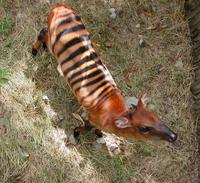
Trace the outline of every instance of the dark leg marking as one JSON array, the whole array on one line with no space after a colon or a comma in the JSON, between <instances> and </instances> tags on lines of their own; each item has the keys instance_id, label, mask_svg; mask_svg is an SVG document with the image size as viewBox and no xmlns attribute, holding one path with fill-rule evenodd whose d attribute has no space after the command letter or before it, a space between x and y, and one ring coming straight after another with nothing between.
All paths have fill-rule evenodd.
<instances>
[{"instance_id":1,"label":"dark leg marking","mask_svg":"<svg viewBox=\"0 0 200 183\"><path fill-rule=\"evenodd\" d=\"M85 120L84 119L85 125L84 126L76 127L74 130L74 138L78 140L79 142L80 138L80 134L84 131L88 131L96 127L92 125L89 121ZM102 137L103 136L102 132L98 129L95 129L95 133L98 137Z\"/></svg>"},{"instance_id":2,"label":"dark leg marking","mask_svg":"<svg viewBox=\"0 0 200 183\"><path fill-rule=\"evenodd\" d=\"M80 140L80 133L82 133L84 131L88 131L92 129L93 128L95 127L88 122L90 121L84 120L85 123L84 126L80 126L75 128L74 131L74 138L78 140Z\"/></svg>"},{"instance_id":3,"label":"dark leg marking","mask_svg":"<svg viewBox=\"0 0 200 183\"><path fill-rule=\"evenodd\" d=\"M97 129L95 129L95 134L98 135L96 136L100 138L103 137L103 132L102 134L101 130Z\"/></svg>"},{"instance_id":4,"label":"dark leg marking","mask_svg":"<svg viewBox=\"0 0 200 183\"><path fill-rule=\"evenodd\" d=\"M74 130L74 137L78 142L80 139L80 134L84 129L84 127L76 127Z\"/></svg>"},{"instance_id":5,"label":"dark leg marking","mask_svg":"<svg viewBox=\"0 0 200 183\"><path fill-rule=\"evenodd\" d=\"M38 40L42 42L43 43L45 43L45 37L48 32L48 29L47 28L43 28L40 32L38 36Z\"/></svg>"},{"instance_id":6,"label":"dark leg marking","mask_svg":"<svg viewBox=\"0 0 200 183\"><path fill-rule=\"evenodd\" d=\"M43 43L43 49L47 52L48 51L48 47L47 47L46 43Z\"/></svg>"},{"instance_id":7,"label":"dark leg marking","mask_svg":"<svg viewBox=\"0 0 200 183\"><path fill-rule=\"evenodd\" d=\"M47 28L43 28L40 32L35 43L34 44L32 50L32 56L36 56L39 48L40 48L42 42L43 45L43 48L46 49L47 48L46 44L47 38L46 38L48 31L48 29Z\"/></svg>"},{"instance_id":8,"label":"dark leg marking","mask_svg":"<svg viewBox=\"0 0 200 183\"><path fill-rule=\"evenodd\" d=\"M38 49L32 48L32 56L35 57L36 56L38 51L36 50Z\"/></svg>"}]
</instances>

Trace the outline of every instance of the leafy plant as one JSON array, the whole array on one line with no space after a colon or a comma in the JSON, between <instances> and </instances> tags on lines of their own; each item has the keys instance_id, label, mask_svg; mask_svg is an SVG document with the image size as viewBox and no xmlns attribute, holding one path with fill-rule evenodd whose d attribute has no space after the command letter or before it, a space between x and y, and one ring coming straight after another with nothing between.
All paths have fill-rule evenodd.
<instances>
[{"instance_id":1,"label":"leafy plant","mask_svg":"<svg viewBox=\"0 0 200 183\"><path fill-rule=\"evenodd\" d=\"M5 70L4 70L0 68L0 86L1 86L9 81L8 75L6 74Z\"/></svg>"},{"instance_id":2,"label":"leafy plant","mask_svg":"<svg viewBox=\"0 0 200 183\"><path fill-rule=\"evenodd\" d=\"M5 17L2 19L0 19L0 33L6 33L10 32L15 23L14 20L9 17Z\"/></svg>"}]
</instances>

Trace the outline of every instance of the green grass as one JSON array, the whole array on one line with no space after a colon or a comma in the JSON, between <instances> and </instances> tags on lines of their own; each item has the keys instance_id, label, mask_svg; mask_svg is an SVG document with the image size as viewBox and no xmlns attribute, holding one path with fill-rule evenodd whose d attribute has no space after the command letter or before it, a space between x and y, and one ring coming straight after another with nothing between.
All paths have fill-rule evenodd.
<instances>
[{"instance_id":1,"label":"green grass","mask_svg":"<svg viewBox=\"0 0 200 183\"><path fill-rule=\"evenodd\" d=\"M12 28L13 27L15 23L13 19L9 17L5 17L1 19L0 20L0 33L7 33L11 32Z\"/></svg>"},{"instance_id":2,"label":"green grass","mask_svg":"<svg viewBox=\"0 0 200 183\"><path fill-rule=\"evenodd\" d=\"M2 85L7 83L9 80L9 78L5 70L0 68L0 86L2 86Z\"/></svg>"},{"instance_id":3,"label":"green grass","mask_svg":"<svg viewBox=\"0 0 200 183\"><path fill-rule=\"evenodd\" d=\"M121 151L118 155L110 154L106 147L96 148L93 133L87 133L82 136L80 145L75 146L68 144L69 137L73 132L73 128L82 123L73 117L72 113L82 114L82 110L63 78L58 75L56 68L56 61L47 53L41 51L34 60L31 55L31 46L38 33L46 24L46 18L49 10L57 1L42 1L7 0L1 1L0 38L0 77L10 81L0 86L0 182L4 183L25 182L32 182L36 183L49 182L87 183L88 181L98 183L124 183L145 182L150 183L159 182L178 182L182 183L197 182L197 145L196 126L190 113L189 89L192 77L190 61L190 49L187 24L183 18L182 3L174 1L154 1L157 8L152 17L148 17L143 11L149 8L149 1L144 0L136 1L107 1L67 0L79 13L89 30L103 61L109 69L122 92L126 96L140 96L145 92L150 98L150 103L155 106L154 111L159 114L163 121L177 132L179 140L176 145L160 142L125 141L121 139L122 144ZM169 26L162 30L147 30L146 28L152 25L156 25L161 20ZM153 46L140 48L138 35L143 35L144 39ZM115 20L109 18L109 10L112 6L120 13ZM183 68L179 71L175 66L177 60L182 60ZM49 103L45 104L41 98L45 95L49 97ZM139 29L134 26L139 23L142 25ZM58 115L63 115L64 119L60 121ZM112 46L107 46L108 41Z\"/></svg>"}]
</instances>

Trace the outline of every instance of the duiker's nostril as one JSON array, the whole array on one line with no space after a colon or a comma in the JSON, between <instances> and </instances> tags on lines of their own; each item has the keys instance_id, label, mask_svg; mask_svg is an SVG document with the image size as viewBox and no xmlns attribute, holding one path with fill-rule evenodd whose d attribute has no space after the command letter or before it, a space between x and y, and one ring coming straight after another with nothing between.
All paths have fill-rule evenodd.
<instances>
[{"instance_id":1,"label":"duiker's nostril","mask_svg":"<svg viewBox=\"0 0 200 183\"><path fill-rule=\"evenodd\" d=\"M161 132L163 137L164 137L164 139L170 142L172 142L176 141L177 137L177 134L175 133L165 125L163 124L161 124L160 129Z\"/></svg>"},{"instance_id":2,"label":"duiker's nostril","mask_svg":"<svg viewBox=\"0 0 200 183\"><path fill-rule=\"evenodd\" d=\"M173 133L171 135L170 133L169 140L170 142L174 142L177 138L177 135Z\"/></svg>"}]
</instances>

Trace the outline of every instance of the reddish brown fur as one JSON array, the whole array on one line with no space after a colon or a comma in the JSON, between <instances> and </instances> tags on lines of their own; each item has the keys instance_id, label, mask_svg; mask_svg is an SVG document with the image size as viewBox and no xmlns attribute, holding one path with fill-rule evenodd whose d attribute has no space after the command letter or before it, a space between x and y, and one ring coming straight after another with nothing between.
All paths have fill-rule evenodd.
<instances>
[{"instance_id":1,"label":"reddish brown fur","mask_svg":"<svg viewBox=\"0 0 200 183\"><path fill-rule=\"evenodd\" d=\"M106 132L113 133L119 136L122 136L129 139L133 138L142 139L149 138L147 133L145 136L138 133L136 129L134 128L117 128L115 124L113 122L117 119L121 117L125 117L129 119L128 114L129 109L128 109L123 97L119 91L115 91L112 96L102 103L102 105L99 105L98 108L93 109L89 109L89 120L97 127L102 130ZM158 121L154 114L146 110L141 100L140 99L137 110L133 113L131 121L134 125L139 126L144 125L140 122L145 121L146 121L147 124L151 126L155 126L159 122Z\"/></svg>"},{"instance_id":2,"label":"reddish brown fur","mask_svg":"<svg viewBox=\"0 0 200 183\"><path fill-rule=\"evenodd\" d=\"M126 104L123 96L122 96L120 91L116 88L116 89L112 90L106 100L98 102L97 104L86 107L88 113L89 121L99 129L103 130L103 131L116 134L116 135L131 139L133 138L144 139L151 139L155 137L158 137L166 140L169 135L174 134L172 131L160 130L165 127L163 125L155 114L147 110L144 105L140 98L136 111L133 112L129 110ZM48 27L50 27L54 16L60 16L53 13L55 9L63 6L69 10L73 10L69 5L61 4L57 4L56 7L51 10L48 17ZM117 119L124 119L128 120L129 126L125 128L117 127L115 123ZM153 132L143 133L138 129L142 127L149 127L153 129ZM44 41L47 45L51 52L51 48L50 41L51 37L47 38L47 35ZM36 41L32 48L38 49L40 44Z\"/></svg>"}]
</instances>

